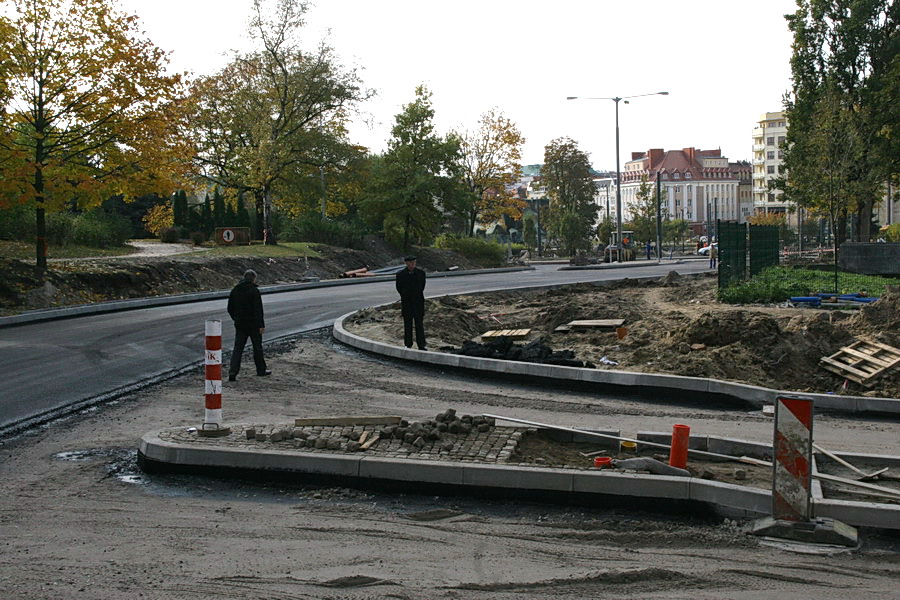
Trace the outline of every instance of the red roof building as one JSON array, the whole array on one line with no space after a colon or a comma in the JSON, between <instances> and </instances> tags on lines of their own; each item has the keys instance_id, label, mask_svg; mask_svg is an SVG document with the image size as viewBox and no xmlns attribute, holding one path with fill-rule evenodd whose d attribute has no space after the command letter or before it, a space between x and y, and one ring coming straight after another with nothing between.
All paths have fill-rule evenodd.
<instances>
[{"instance_id":1,"label":"red roof building","mask_svg":"<svg viewBox=\"0 0 900 600\"><path fill-rule=\"evenodd\" d=\"M646 152L633 152L631 160L626 163L620 176L623 218L629 220L631 213L630 208L636 203L638 190L644 178L656 188L656 181L660 180L664 209L669 218L688 220L696 233L705 232L706 221L717 219L744 222L752 207L752 199L749 193L740 187L751 185L750 165L746 163L730 163L720 150L702 150L689 147L678 150L651 149Z\"/></svg>"}]
</instances>

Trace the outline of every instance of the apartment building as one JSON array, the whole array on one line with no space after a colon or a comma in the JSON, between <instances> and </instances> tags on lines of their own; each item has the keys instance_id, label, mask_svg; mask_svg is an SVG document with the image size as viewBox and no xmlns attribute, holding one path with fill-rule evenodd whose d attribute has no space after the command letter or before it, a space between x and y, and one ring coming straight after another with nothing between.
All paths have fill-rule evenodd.
<instances>
[{"instance_id":1,"label":"apartment building","mask_svg":"<svg viewBox=\"0 0 900 600\"><path fill-rule=\"evenodd\" d=\"M753 196L754 212L772 212L787 213L789 208L787 202L782 200L782 192L769 189L769 182L782 174L783 164L783 146L786 138L787 124L784 113L780 111L762 113L752 134L753 166Z\"/></svg>"},{"instance_id":2,"label":"apartment building","mask_svg":"<svg viewBox=\"0 0 900 600\"><path fill-rule=\"evenodd\" d=\"M651 149L646 152L633 152L631 160L626 163L620 177L624 221L631 218L631 207L637 202L637 193L644 177L655 187L658 178L665 195L665 209L670 218L688 220L696 234L705 232L707 220L719 219L743 222L749 213L746 190L748 183L747 163L729 163L728 158L721 155L721 149L705 150L689 147L678 150ZM743 208L741 192L742 179L745 187Z\"/></svg>"}]
</instances>

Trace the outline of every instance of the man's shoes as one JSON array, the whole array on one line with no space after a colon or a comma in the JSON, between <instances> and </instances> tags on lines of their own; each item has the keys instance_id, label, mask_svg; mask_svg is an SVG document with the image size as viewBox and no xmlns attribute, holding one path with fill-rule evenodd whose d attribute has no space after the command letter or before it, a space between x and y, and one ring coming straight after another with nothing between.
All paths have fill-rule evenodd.
<instances>
[{"instance_id":1,"label":"man's shoes","mask_svg":"<svg viewBox=\"0 0 900 600\"><path fill-rule=\"evenodd\" d=\"M231 382L235 382L236 380L236 376L234 375L229 375L228 377L228 381Z\"/></svg>"},{"instance_id":2,"label":"man's shoes","mask_svg":"<svg viewBox=\"0 0 900 600\"><path fill-rule=\"evenodd\" d=\"M266 371L260 372L257 373L257 376L268 376L272 374L272 371L267 369Z\"/></svg>"},{"instance_id":3,"label":"man's shoes","mask_svg":"<svg viewBox=\"0 0 900 600\"><path fill-rule=\"evenodd\" d=\"M423 346L418 348L420 351L427 351L427 347L426 347Z\"/></svg>"}]
</instances>

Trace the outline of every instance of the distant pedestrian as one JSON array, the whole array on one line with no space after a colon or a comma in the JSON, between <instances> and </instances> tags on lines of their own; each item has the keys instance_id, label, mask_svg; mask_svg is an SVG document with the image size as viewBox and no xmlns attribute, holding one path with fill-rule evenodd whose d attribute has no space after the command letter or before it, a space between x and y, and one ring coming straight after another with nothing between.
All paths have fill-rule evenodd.
<instances>
[{"instance_id":1,"label":"distant pedestrian","mask_svg":"<svg viewBox=\"0 0 900 600\"><path fill-rule=\"evenodd\" d=\"M256 284L257 275L255 271L249 269L244 272L243 278L232 290L229 296L227 311L234 322L235 330L235 340L229 368L229 381L235 381L240 369L242 356L247 339L251 340L256 371L258 376L266 376L271 375L264 358L262 344L262 335L265 329L263 309L260 292Z\"/></svg>"},{"instance_id":2,"label":"distant pedestrian","mask_svg":"<svg viewBox=\"0 0 900 600\"><path fill-rule=\"evenodd\" d=\"M716 243L709 246L709 253L710 269L715 269L717 266L717 256L718 252Z\"/></svg>"},{"instance_id":3,"label":"distant pedestrian","mask_svg":"<svg viewBox=\"0 0 900 600\"><path fill-rule=\"evenodd\" d=\"M413 343L413 326L415 326L415 340L419 350L427 350L423 322L425 307L424 290L426 283L426 276L424 271L416 266L417 256L409 255L404 258L406 267L396 274L396 289L401 298L402 315L404 324L404 344L407 348L411 348Z\"/></svg>"},{"instance_id":4,"label":"distant pedestrian","mask_svg":"<svg viewBox=\"0 0 900 600\"><path fill-rule=\"evenodd\" d=\"M651 260L652 247L651 242L648 240L645 247L647 260Z\"/></svg>"}]
</instances>

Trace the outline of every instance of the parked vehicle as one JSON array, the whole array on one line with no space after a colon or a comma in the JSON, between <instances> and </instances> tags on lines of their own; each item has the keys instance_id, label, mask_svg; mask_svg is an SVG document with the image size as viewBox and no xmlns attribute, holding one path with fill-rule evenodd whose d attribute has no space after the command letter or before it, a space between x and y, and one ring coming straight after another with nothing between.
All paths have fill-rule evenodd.
<instances>
[{"instance_id":1,"label":"parked vehicle","mask_svg":"<svg viewBox=\"0 0 900 600\"><path fill-rule=\"evenodd\" d=\"M714 242L711 246L706 246L702 248L700 248L697 252L699 255L706 256L708 255L711 247L713 246L718 247L718 243Z\"/></svg>"}]
</instances>

